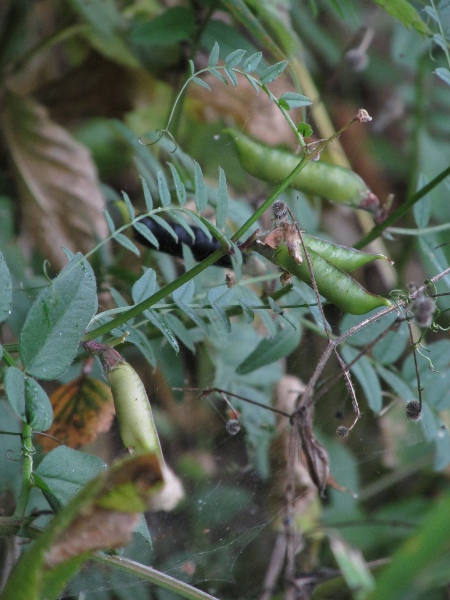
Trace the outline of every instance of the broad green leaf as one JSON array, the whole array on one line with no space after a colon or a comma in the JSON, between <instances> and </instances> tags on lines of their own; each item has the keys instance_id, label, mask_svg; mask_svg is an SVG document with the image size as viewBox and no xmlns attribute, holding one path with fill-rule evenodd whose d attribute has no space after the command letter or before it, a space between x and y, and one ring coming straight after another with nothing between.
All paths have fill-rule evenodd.
<instances>
[{"instance_id":1,"label":"broad green leaf","mask_svg":"<svg viewBox=\"0 0 450 600\"><path fill-rule=\"evenodd\" d=\"M175 189L180 205L182 206L185 204L187 196L185 187L176 168L173 164L169 163L169 167L173 178Z\"/></svg>"},{"instance_id":2,"label":"broad green leaf","mask_svg":"<svg viewBox=\"0 0 450 600\"><path fill-rule=\"evenodd\" d=\"M282 358L287 356L293 352L299 343L301 338L301 330L298 326L296 330L289 326L283 328L279 327L276 334L273 338L267 338L262 340L255 349L239 366L236 372L240 375L244 375L274 362Z\"/></svg>"},{"instance_id":3,"label":"broad green leaf","mask_svg":"<svg viewBox=\"0 0 450 600\"><path fill-rule=\"evenodd\" d=\"M179 351L179 347L178 343L174 334L168 325L164 317L155 310L146 310L143 314L153 325L159 329L163 335L167 340L175 351L177 354Z\"/></svg>"},{"instance_id":4,"label":"broad green leaf","mask_svg":"<svg viewBox=\"0 0 450 600\"><path fill-rule=\"evenodd\" d=\"M196 161L194 164L195 188L195 201L196 207L199 213L206 209L207 203L207 192L205 183L200 165Z\"/></svg>"},{"instance_id":5,"label":"broad green leaf","mask_svg":"<svg viewBox=\"0 0 450 600\"><path fill-rule=\"evenodd\" d=\"M164 316L169 328L174 332L177 337L191 352L195 354L195 339L191 332L184 325L180 319L173 314L170 313Z\"/></svg>"},{"instance_id":6,"label":"broad green leaf","mask_svg":"<svg viewBox=\"0 0 450 600\"><path fill-rule=\"evenodd\" d=\"M431 33L429 28L420 16L416 9L406 0L373 0L390 15L401 22L406 28L412 27L422 35L430 35Z\"/></svg>"},{"instance_id":7,"label":"broad green leaf","mask_svg":"<svg viewBox=\"0 0 450 600\"><path fill-rule=\"evenodd\" d=\"M216 211L216 225L218 229L222 229L225 224L228 212L228 196L226 178L223 168L219 167L219 180L217 200Z\"/></svg>"},{"instance_id":8,"label":"broad green leaf","mask_svg":"<svg viewBox=\"0 0 450 600\"><path fill-rule=\"evenodd\" d=\"M47 431L51 426L53 418L53 411L51 403L45 390L31 377L25 377L25 397L27 421L35 431Z\"/></svg>"},{"instance_id":9,"label":"broad green leaf","mask_svg":"<svg viewBox=\"0 0 450 600\"><path fill-rule=\"evenodd\" d=\"M112 0L92 0L88 2L84 2L83 0L69 0L69 2L75 10L79 13L93 26L104 34L109 34L121 25L122 19L121 15L117 8L116 3Z\"/></svg>"},{"instance_id":10,"label":"broad green leaf","mask_svg":"<svg viewBox=\"0 0 450 600\"><path fill-rule=\"evenodd\" d=\"M154 294L157 288L156 281L156 272L152 269L145 269L143 274L133 285L131 292L132 298L135 304L137 304Z\"/></svg>"},{"instance_id":11,"label":"broad green leaf","mask_svg":"<svg viewBox=\"0 0 450 600\"><path fill-rule=\"evenodd\" d=\"M151 212L153 209L153 201L151 193L147 182L145 178L141 176L141 180L144 194L144 198L146 206L148 212Z\"/></svg>"},{"instance_id":12,"label":"broad green leaf","mask_svg":"<svg viewBox=\"0 0 450 600\"><path fill-rule=\"evenodd\" d=\"M58 508L66 504L81 488L84 485L106 468L105 464L99 457L64 446L59 446L50 452L44 457L35 472L38 477L35 484L47 495L50 495L57 504L59 504Z\"/></svg>"},{"instance_id":13,"label":"broad green leaf","mask_svg":"<svg viewBox=\"0 0 450 600\"><path fill-rule=\"evenodd\" d=\"M427 580L427 575L431 566L437 561L442 554L448 552L448 541L450 537L450 493L446 492L436 501L430 503L430 508L422 522L418 531L411 536L395 553L392 560L385 568L376 582L375 590L367 596L367 600L397 600L401 598L411 598L416 596L416 591L423 589L423 582Z\"/></svg>"},{"instance_id":14,"label":"broad green leaf","mask_svg":"<svg viewBox=\"0 0 450 600\"><path fill-rule=\"evenodd\" d=\"M126 236L123 234L119 233L115 233L114 238L118 243L128 250L132 252L138 256L140 255L140 252L136 245Z\"/></svg>"},{"instance_id":15,"label":"broad green leaf","mask_svg":"<svg viewBox=\"0 0 450 600\"><path fill-rule=\"evenodd\" d=\"M74 358L80 341L90 321L97 309L96 281L91 266L78 252L50 285L41 292L31 307L21 332L19 343L19 352L24 367L29 374L44 380L55 379L67 370Z\"/></svg>"},{"instance_id":16,"label":"broad green leaf","mask_svg":"<svg viewBox=\"0 0 450 600\"><path fill-rule=\"evenodd\" d=\"M159 242L158 240L148 227L142 223L138 222L134 223L134 228L157 249L159 248Z\"/></svg>"},{"instance_id":17,"label":"broad green leaf","mask_svg":"<svg viewBox=\"0 0 450 600\"><path fill-rule=\"evenodd\" d=\"M140 329L136 329L128 324L126 328L128 334L127 341L133 344L142 354L151 366L155 367L157 362L153 348L150 342Z\"/></svg>"},{"instance_id":18,"label":"broad green leaf","mask_svg":"<svg viewBox=\"0 0 450 600\"><path fill-rule=\"evenodd\" d=\"M125 202L128 213L131 221L133 221L135 217L135 211L130 199L128 195L125 191L122 191L122 195Z\"/></svg>"},{"instance_id":19,"label":"broad green leaf","mask_svg":"<svg viewBox=\"0 0 450 600\"><path fill-rule=\"evenodd\" d=\"M415 397L417 393L417 389L412 389L409 383L406 383L404 380L391 370L383 367L380 365L376 365L376 369L381 378L386 382L396 395L397 395L406 403Z\"/></svg>"},{"instance_id":20,"label":"broad green leaf","mask_svg":"<svg viewBox=\"0 0 450 600\"><path fill-rule=\"evenodd\" d=\"M247 58L244 62L242 66L243 71L247 73L251 73L251 72L255 71L260 62L262 58L262 52L257 52L248 57Z\"/></svg>"},{"instance_id":21,"label":"broad green leaf","mask_svg":"<svg viewBox=\"0 0 450 600\"><path fill-rule=\"evenodd\" d=\"M208 67L214 67L217 65L219 58L219 53L220 51L219 46L217 42L216 41L211 51L208 61Z\"/></svg>"},{"instance_id":22,"label":"broad green leaf","mask_svg":"<svg viewBox=\"0 0 450 600\"><path fill-rule=\"evenodd\" d=\"M4 322L9 316L11 312L12 302L12 282L8 267L4 258L0 252L0 323Z\"/></svg>"},{"instance_id":23,"label":"broad green leaf","mask_svg":"<svg viewBox=\"0 0 450 600\"><path fill-rule=\"evenodd\" d=\"M22 371L14 366L12 366L7 369L4 382L6 397L12 408L22 421L27 421L26 405L25 398L25 377Z\"/></svg>"},{"instance_id":24,"label":"broad green leaf","mask_svg":"<svg viewBox=\"0 0 450 600\"><path fill-rule=\"evenodd\" d=\"M137 24L132 30L130 37L132 41L142 44L168 46L189 39L196 29L195 19L193 10L180 6L175 6L166 10L160 15L147 22Z\"/></svg>"},{"instance_id":25,"label":"broad green leaf","mask_svg":"<svg viewBox=\"0 0 450 600\"><path fill-rule=\"evenodd\" d=\"M160 199L162 206L169 206L171 203L171 198L167 183L163 173L161 170L158 170L157 173L158 188Z\"/></svg>"},{"instance_id":26,"label":"broad green leaf","mask_svg":"<svg viewBox=\"0 0 450 600\"><path fill-rule=\"evenodd\" d=\"M193 77L192 80L193 82L209 91L211 91L211 86L206 82L200 78L198 77Z\"/></svg>"},{"instance_id":27,"label":"broad green leaf","mask_svg":"<svg viewBox=\"0 0 450 600\"><path fill-rule=\"evenodd\" d=\"M246 51L242 49L239 49L235 50L231 53L225 58L225 66L229 68L234 67L236 67L241 61L246 52Z\"/></svg>"},{"instance_id":28,"label":"broad green leaf","mask_svg":"<svg viewBox=\"0 0 450 600\"><path fill-rule=\"evenodd\" d=\"M357 379L363 390L370 408L374 413L378 414L382 408L382 396L380 383L376 372L369 360L366 356L362 356L350 369ZM346 363L350 364L360 353L353 348L348 346L343 346L340 351Z\"/></svg>"},{"instance_id":29,"label":"broad green leaf","mask_svg":"<svg viewBox=\"0 0 450 600\"><path fill-rule=\"evenodd\" d=\"M361 552L357 549L352 547L340 537L335 534L330 536L330 546L335 559L348 586L354 594L354 598L363 598L365 594L374 589L375 582L369 568L365 562Z\"/></svg>"},{"instance_id":30,"label":"broad green leaf","mask_svg":"<svg viewBox=\"0 0 450 600\"><path fill-rule=\"evenodd\" d=\"M260 80L261 84L267 84L273 81L278 78L288 65L288 61L284 60L271 66L264 70L261 75Z\"/></svg>"},{"instance_id":31,"label":"broad green leaf","mask_svg":"<svg viewBox=\"0 0 450 600\"><path fill-rule=\"evenodd\" d=\"M307 97L303 95L296 93L285 93L279 98L288 104L289 109L299 108L312 105L312 101Z\"/></svg>"},{"instance_id":32,"label":"broad green leaf","mask_svg":"<svg viewBox=\"0 0 450 600\"><path fill-rule=\"evenodd\" d=\"M387 333L375 346L373 350L373 357L382 364L388 366L394 364L402 355L409 340L409 334L406 323L401 323L399 327Z\"/></svg>"},{"instance_id":33,"label":"broad green leaf","mask_svg":"<svg viewBox=\"0 0 450 600\"><path fill-rule=\"evenodd\" d=\"M207 329L206 325L202 319L190 308L189 304L193 298L195 287L194 283L191 279L190 281L180 287L172 293L173 300L180 310L186 314L191 318L194 323L207 333Z\"/></svg>"}]
</instances>

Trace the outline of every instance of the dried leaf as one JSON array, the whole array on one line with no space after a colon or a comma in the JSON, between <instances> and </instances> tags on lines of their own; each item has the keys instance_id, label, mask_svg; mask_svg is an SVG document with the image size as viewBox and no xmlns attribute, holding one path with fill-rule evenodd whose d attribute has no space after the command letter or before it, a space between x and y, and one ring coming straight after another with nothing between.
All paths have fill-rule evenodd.
<instances>
[{"instance_id":1,"label":"dried leaf","mask_svg":"<svg viewBox=\"0 0 450 600\"><path fill-rule=\"evenodd\" d=\"M105 382L86 376L82 376L75 380L58 388L50 397L54 412L54 420L48 433L56 438L63 444L76 449L93 441L99 433L109 430L114 413L114 405L110 388ZM39 441L43 448L48 451L54 448L56 442L50 438L42 437Z\"/></svg>"},{"instance_id":2,"label":"dried leaf","mask_svg":"<svg viewBox=\"0 0 450 600\"><path fill-rule=\"evenodd\" d=\"M68 132L50 119L45 108L32 100L9 89L4 94L3 110L0 114L0 124L14 164L20 198L22 202L23 226L22 242L26 245L33 245L52 261L54 268L62 268L68 261L61 247L85 252L92 248L96 236L101 238L107 236L107 227L103 212L104 203L94 165L87 149L72 138Z\"/></svg>"}]
</instances>

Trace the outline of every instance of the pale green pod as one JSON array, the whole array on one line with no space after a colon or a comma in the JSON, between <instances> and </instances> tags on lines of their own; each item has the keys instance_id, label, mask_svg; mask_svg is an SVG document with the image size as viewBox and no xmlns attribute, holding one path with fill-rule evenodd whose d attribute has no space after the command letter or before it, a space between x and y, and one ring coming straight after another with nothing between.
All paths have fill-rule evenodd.
<instances>
[{"instance_id":1,"label":"pale green pod","mask_svg":"<svg viewBox=\"0 0 450 600\"><path fill-rule=\"evenodd\" d=\"M308 253L319 293L343 311L353 314L364 314L376 308L384 306L388 307L392 304L388 299L371 293L366 290L347 273L332 264L309 248ZM297 277L311 286L311 277L306 259L300 264L292 257L286 245L282 243L275 249L261 242L256 242L251 248L285 271Z\"/></svg>"},{"instance_id":2,"label":"pale green pod","mask_svg":"<svg viewBox=\"0 0 450 600\"><path fill-rule=\"evenodd\" d=\"M162 467L164 464L164 460L148 397L144 386L139 376L130 364L122 361L106 373L112 391L121 438L125 447L136 453L151 453L156 455Z\"/></svg>"},{"instance_id":3,"label":"pale green pod","mask_svg":"<svg viewBox=\"0 0 450 600\"><path fill-rule=\"evenodd\" d=\"M321 256L333 265L349 273L378 259L383 259L393 263L389 258L382 254L378 253L370 253L362 252L358 250L331 242L303 233L302 235L306 246L308 250L312 250Z\"/></svg>"},{"instance_id":4,"label":"pale green pod","mask_svg":"<svg viewBox=\"0 0 450 600\"><path fill-rule=\"evenodd\" d=\"M321 160L317 161L310 160L292 181L292 187L309 195L316 195L334 202L368 210L376 214L380 207L380 203L377 197L371 191L361 177L351 170L346 168L327 163ZM279 184L287 177L300 162L301 156L266 146L233 129L227 129L223 132L229 134L238 153L241 164L248 173L258 178L273 184Z\"/></svg>"}]
</instances>

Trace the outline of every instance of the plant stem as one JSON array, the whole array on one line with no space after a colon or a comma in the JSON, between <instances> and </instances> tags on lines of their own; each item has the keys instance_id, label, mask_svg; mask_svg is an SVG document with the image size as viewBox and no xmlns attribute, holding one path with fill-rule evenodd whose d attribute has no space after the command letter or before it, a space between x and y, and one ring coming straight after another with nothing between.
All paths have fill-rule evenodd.
<instances>
[{"instance_id":1,"label":"plant stem","mask_svg":"<svg viewBox=\"0 0 450 600\"><path fill-rule=\"evenodd\" d=\"M365 236L353 246L356 249L361 249L382 234L382 232L399 220L404 215L411 209L413 205L424 197L442 181L450 175L450 165L432 180L414 194L405 202L400 206L382 223L376 226Z\"/></svg>"},{"instance_id":2,"label":"plant stem","mask_svg":"<svg viewBox=\"0 0 450 600\"><path fill-rule=\"evenodd\" d=\"M126 558L117 556L108 556L96 553L93 557L96 561L106 565L114 567L169 590L189 600L218 600L215 597L159 571Z\"/></svg>"},{"instance_id":3,"label":"plant stem","mask_svg":"<svg viewBox=\"0 0 450 600\"><path fill-rule=\"evenodd\" d=\"M24 458L21 487L17 504L13 516L14 519L20 519L24 517L28 503L30 493L33 485L32 482L33 460L34 449L32 439L32 427L27 423L23 422L22 439L22 453Z\"/></svg>"}]
</instances>

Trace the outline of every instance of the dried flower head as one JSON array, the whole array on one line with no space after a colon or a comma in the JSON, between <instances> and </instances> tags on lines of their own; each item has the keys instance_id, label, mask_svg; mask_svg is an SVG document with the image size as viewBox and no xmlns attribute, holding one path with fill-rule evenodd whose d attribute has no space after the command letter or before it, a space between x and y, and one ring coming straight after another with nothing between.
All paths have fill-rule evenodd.
<instances>
[{"instance_id":1,"label":"dried flower head","mask_svg":"<svg viewBox=\"0 0 450 600\"><path fill-rule=\"evenodd\" d=\"M411 310L413 314L415 323L421 328L426 328L430 327L433 321L433 316L436 310L436 305L434 299L424 295L419 295L415 300L411 306Z\"/></svg>"},{"instance_id":2,"label":"dried flower head","mask_svg":"<svg viewBox=\"0 0 450 600\"><path fill-rule=\"evenodd\" d=\"M356 118L359 122L369 122L373 119L365 109L359 109L357 113Z\"/></svg>"},{"instance_id":3,"label":"dried flower head","mask_svg":"<svg viewBox=\"0 0 450 600\"><path fill-rule=\"evenodd\" d=\"M421 418L422 414L422 410L421 403L416 400L412 400L407 403L406 408L406 414L408 418L409 419L413 421L417 421Z\"/></svg>"},{"instance_id":4,"label":"dried flower head","mask_svg":"<svg viewBox=\"0 0 450 600\"><path fill-rule=\"evenodd\" d=\"M286 219L286 218L288 214L288 209L286 203L282 201L277 201L273 204L272 209L274 217L275 220L280 221Z\"/></svg>"},{"instance_id":5,"label":"dried flower head","mask_svg":"<svg viewBox=\"0 0 450 600\"><path fill-rule=\"evenodd\" d=\"M348 436L349 434L349 430L347 427L343 426L339 426L337 429L337 432L340 437L344 438Z\"/></svg>"}]
</instances>

